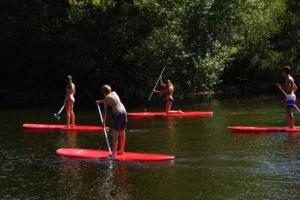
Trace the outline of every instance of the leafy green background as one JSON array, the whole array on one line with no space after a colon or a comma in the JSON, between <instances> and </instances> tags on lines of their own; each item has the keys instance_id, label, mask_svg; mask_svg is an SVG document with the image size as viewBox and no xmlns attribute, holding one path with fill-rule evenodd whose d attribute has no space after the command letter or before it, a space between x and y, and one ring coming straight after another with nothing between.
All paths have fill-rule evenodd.
<instances>
[{"instance_id":1,"label":"leafy green background","mask_svg":"<svg viewBox=\"0 0 300 200\"><path fill-rule=\"evenodd\" d=\"M100 84L109 83L122 95L124 101L131 102L140 101L147 96L163 66L167 66L166 77L175 83L177 95L213 91L222 91L226 93L271 93L275 91L274 85L280 77L280 68L284 65L291 65L295 76L299 75L300 43L300 3L296 0L186 0L32 0L28 1L14 0L0 0L0 75L0 93L2 102L18 101L51 102L60 100L63 95L65 75L72 74L78 87L78 98L87 102L98 96Z\"/></svg>"}]
</instances>

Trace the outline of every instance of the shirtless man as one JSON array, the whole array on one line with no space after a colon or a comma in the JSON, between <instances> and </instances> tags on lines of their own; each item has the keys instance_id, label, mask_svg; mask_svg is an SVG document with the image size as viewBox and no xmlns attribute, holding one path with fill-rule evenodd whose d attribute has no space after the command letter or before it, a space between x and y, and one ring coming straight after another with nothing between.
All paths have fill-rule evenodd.
<instances>
[{"instance_id":1,"label":"shirtless man","mask_svg":"<svg viewBox=\"0 0 300 200\"><path fill-rule=\"evenodd\" d=\"M125 132L127 121L127 115L126 110L117 93L113 91L109 85L103 85L101 88L102 94L106 97L102 100L97 100L96 103L99 104L103 103L104 105L104 129L107 117L107 106L111 107L112 108L113 130L113 157L117 156L118 143L118 139L120 135L120 151L118 154L121 155L124 153L126 138Z\"/></svg>"},{"instance_id":2,"label":"shirtless man","mask_svg":"<svg viewBox=\"0 0 300 200\"><path fill-rule=\"evenodd\" d=\"M298 88L296 84L295 83L294 79L290 74L291 69L290 68L289 66L285 66L282 70L282 75L285 79L285 83L284 86L277 84L277 86L284 95L285 95L286 99L286 105L288 116L289 122L289 126L291 129L295 128L294 116L292 111L294 110L292 109L297 109L298 112L299 110L299 109L296 104L296 97L295 92L296 92Z\"/></svg>"},{"instance_id":3,"label":"shirtless man","mask_svg":"<svg viewBox=\"0 0 300 200\"><path fill-rule=\"evenodd\" d=\"M75 98L74 98L76 91L75 86L72 80L72 76L70 75L69 74L66 78L67 81L66 94L64 102L66 109L66 122L67 126L75 126L75 120L74 108Z\"/></svg>"}]
</instances>

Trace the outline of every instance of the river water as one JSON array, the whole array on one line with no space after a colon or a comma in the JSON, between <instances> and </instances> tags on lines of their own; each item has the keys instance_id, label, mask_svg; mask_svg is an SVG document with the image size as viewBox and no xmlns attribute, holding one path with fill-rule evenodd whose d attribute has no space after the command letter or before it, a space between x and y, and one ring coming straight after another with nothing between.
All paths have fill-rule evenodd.
<instances>
[{"instance_id":1,"label":"river water","mask_svg":"<svg viewBox=\"0 0 300 200\"><path fill-rule=\"evenodd\" d=\"M230 125L267 126L285 126L287 122L283 101L277 98L259 97L258 98L237 100L213 100L208 103L198 103L180 108L184 110L210 110L214 112L214 117L202 118L167 118L129 119L127 135L127 151L149 152L176 155L177 159L172 162L151 163L111 162L95 160L74 159L62 158L55 155L55 150L62 147L95 148L107 149L103 133L65 132L31 132L22 130L21 123L57 123L51 115L55 109L43 109L35 110L29 109L0 111L1 126L0 131L0 199L74 199L78 200L101 199L160 199L164 200L199 199L226 199L230 200L247 199L300 199L300 134L275 133L254 135L231 133L225 128ZM96 125L98 121L97 110L78 110L77 115L78 123ZM298 115L295 120L300 124ZM130 111L140 110L137 108Z\"/></svg>"}]
</instances>

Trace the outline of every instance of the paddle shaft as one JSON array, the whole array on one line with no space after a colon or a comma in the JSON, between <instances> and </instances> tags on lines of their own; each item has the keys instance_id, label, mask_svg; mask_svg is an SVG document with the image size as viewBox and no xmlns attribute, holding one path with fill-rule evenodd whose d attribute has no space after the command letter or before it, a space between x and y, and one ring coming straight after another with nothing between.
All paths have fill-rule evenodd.
<instances>
[{"instance_id":1,"label":"paddle shaft","mask_svg":"<svg viewBox=\"0 0 300 200\"><path fill-rule=\"evenodd\" d=\"M154 87L148 99L148 101L149 103L153 95L154 91L156 88L160 80L160 79L162 76L166 68L166 65L161 72L159 77L156 82Z\"/></svg>"},{"instance_id":2,"label":"paddle shaft","mask_svg":"<svg viewBox=\"0 0 300 200\"><path fill-rule=\"evenodd\" d=\"M65 107L65 105L63 105L59 111L57 112L59 113L55 113L54 116L57 120L60 120L60 115L63 110Z\"/></svg>"},{"instance_id":3,"label":"paddle shaft","mask_svg":"<svg viewBox=\"0 0 300 200\"><path fill-rule=\"evenodd\" d=\"M63 105L57 114L60 115L63 110L65 107L65 105Z\"/></svg>"},{"instance_id":4,"label":"paddle shaft","mask_svg":"<svg viewBox=\"0 0 300 200\"><path fill-rule=\"evenodd\" d=\"M99 105L100 104L96 104L98 109L99 114L104 130L103 128L105 135L106 141L108 148L110 156L111 158L112 154L111 147L110 146L107 133L106 128L104 124L103 115L102 117L101 109Z\"/></svg>"}]
</instances>

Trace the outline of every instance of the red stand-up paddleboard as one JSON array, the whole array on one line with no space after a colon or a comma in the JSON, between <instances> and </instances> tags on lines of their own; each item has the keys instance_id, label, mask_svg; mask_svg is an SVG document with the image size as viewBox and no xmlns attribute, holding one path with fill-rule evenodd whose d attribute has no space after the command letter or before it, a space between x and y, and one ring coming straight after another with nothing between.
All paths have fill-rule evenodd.
<instances>
[{"instance_id":1,"label":"red stand-up paddleboard","mask_svg":"<svg viewBox=\"0 0 300 200\"><path fill-rule=\"evenodd\" d=\"M276 133L289 132L293 132L297 133L298 131L300 134L300 128L291 129L287 127L257 127L239 126L229 126L231 127L227 127L230 131L234 132L247 133Z\"/></svg>"},{"instance_id":2,"label":"red stand-up paddleboard","mask_svg":"<svg viewBox=\"0 0 300 200\"><path fill-rule=\"evenodd\" d=\"M61 156L77 158L92 159L101 159L105 160L109 159L109 153L108 151L100 150L87 149L67 148L57 149L56 153ZM139 161L144 162L149 161L147 162L154 161L161 161L174 160L176 156L164 155L160 154L144 153L124 152L124 154L122 155L117 155L114 159L114 160L125 161Z\"/></svg>"},{"instance_id":3,"label":"red stand-up paddleboard","mask_svg":"<svg viewBox=\"0 0 300 200\"><path fill-rule=\"evenodd\" d=\"M193 112L175 113L157 112L146 112L132 113L128 113L128 116L131 117L141 117L139 118L148 117L208 117L213 116L213 112L205 111L193 111Z\"/></svg>"},{"instance_id":4,"label":"red stand-up paddleboard","mask_svg":"<svg viewBox=\"0 0 300 200\"><path fill-rule=\"evenodd\" d=\"M34 130L45 130L52 131L50 130L57 131L103 131L103 127L99 126L91 126L81 125L77 125L73 127L69 127L65 125L49 124L24 124L21 126L25 129Z\"/></svg>"}]
</instances>

